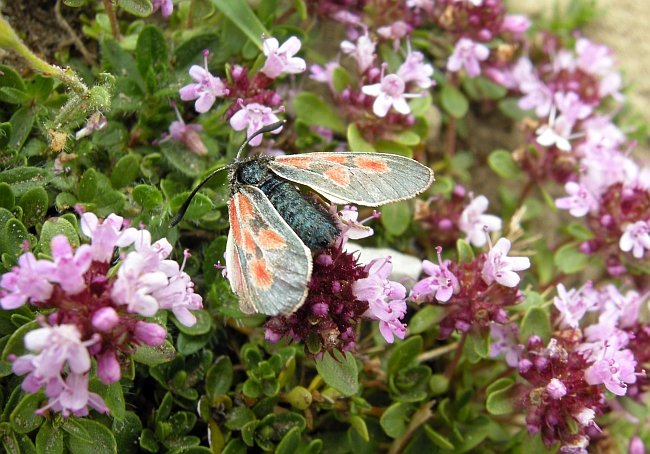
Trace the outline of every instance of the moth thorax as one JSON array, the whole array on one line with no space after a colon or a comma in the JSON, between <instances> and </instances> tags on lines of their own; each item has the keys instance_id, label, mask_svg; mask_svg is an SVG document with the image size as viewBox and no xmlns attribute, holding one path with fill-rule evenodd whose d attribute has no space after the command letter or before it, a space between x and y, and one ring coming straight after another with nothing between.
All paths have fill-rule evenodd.
<instances>
[{"instance_id":1,"label":"moth thorax","mask_svg":"<svg viewBox=\"0 0 650 454\"><path fill-rule=\"evenodd\" d=\"M267 180L269 176L269 170L265 162L258 160L253 160L242 164L237 168L236 175L237 181L242 184L257 186Z\"/></svg>"}]
</instances>

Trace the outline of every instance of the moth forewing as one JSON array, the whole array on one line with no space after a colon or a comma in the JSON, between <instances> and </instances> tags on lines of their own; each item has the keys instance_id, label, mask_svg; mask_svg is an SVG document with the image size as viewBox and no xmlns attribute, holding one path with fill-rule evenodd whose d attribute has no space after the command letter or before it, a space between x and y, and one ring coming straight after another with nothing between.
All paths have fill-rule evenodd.
<instances>
[{"instance_id":1,"label":"moth forewing","mask_svg":"<svg viewBox=\"0 0 650 454\"><path fill-rule=\"evenodd\" d=\"M253 186L242 186L233 195L229 203L229 214L231 226L228 249L235 279L231 284L233 291L241 297L240 307L243 313L257 312L267 315L288 315L303 304L308 292L307 285L311 277L312 265L311 252L278 213L262 191ZM231 264L227 271L231 273Z\"/></svg>"},{"instance_id":2,"label":"moth forewing","mask_svg":"<svg viewBox=\"0 0 650 454\"><path fill-rule=\"evenodd\" d=\"M279 157L269 163L269 168L280 177L310 187L335 203L352 203L367 206L378 206L388 203L409 199L426 190L434 180L433 170L409 158L397 155L359 152L344 152L342 153L312 153L296 156L287 156Z\"/></svg>"}]
</instances>

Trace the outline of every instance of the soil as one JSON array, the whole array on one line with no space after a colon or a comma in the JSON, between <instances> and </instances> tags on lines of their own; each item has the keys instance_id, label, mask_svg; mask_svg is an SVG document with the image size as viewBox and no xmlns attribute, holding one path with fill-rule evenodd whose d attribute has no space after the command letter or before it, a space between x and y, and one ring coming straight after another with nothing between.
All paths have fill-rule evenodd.
<instances>
[{"instance_id":1,"label":"soil","mask_svg":"<svg viewBox=\"0 0 650 454\"><path fill-rule=\"evenodd\" d=\"M39 57L51 63L57 62L56 53L69 49L71 57L78 58L88 64L92 63L97 51L96 43L91 40L83 39L81 16L92 17L92 11L87 8L72 8L61 4L57 9L57 1L51 0L9 0L1 4L2 15L10 24L28 47ZM0 63L10 65L25 76L32 74L28 63L13 51L5 52L0 49ZM81 41L86 52L85 56L79 45L75 44L74 37ZM66 29L66 22L73 34Z\"/></svg>"}]
</instances>

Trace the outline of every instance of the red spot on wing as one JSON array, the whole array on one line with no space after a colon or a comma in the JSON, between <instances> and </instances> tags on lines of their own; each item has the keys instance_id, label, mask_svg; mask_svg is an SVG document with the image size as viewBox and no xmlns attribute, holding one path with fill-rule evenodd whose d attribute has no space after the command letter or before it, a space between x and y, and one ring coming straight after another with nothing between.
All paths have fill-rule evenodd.
<instances>
[{"instance_id":1,"label":"red spot on wing","mask_svg":"<svg viewBox=\"0 0 650 454\"><path fill-rule=\"evenodd\" d=\"M264 259L252 259L249 263L251 274L252 279L255 286L259 288L266 289L270 288L273 282L273 278L267 267L266 263Z\"/></svg>"},{"instance_id":2,"label":"red spot on wing","mask_svg":"<svg viewBox=\"0 0 650 454\"><path fill-rule=\"evenodd\" d=\"M254 240L252 235L248 231L244 231L243 244L243 248L247 253L251 253L251 254L255 252L257 248Z\"/></svg>"},{"instance_id":3,"label":"red spot on wing","mask_svg":"<svg viewBox=\"0 0 650 454\"><path fill-rule=\"evenodd\" d=\"M347 168L341 167L334 167L324 172L324 176L331 180L336 184L340 186L347 187L350 182L350 173Z\"/></svg>"},{"instance_id":4,"label":"red spot on wing","mask_svg":"<svg viewBox=\"0 0 650 454\"><path fill-rule=\"evenodd\" d=\"M236 198L237 202L237 208L240 216L243 222L245 222L250 219L254 217L254 211L253 206L251 202L248 197L240 193Z\"/></svg>"},{"instance_id":5,"label":"red spot on wing","mask_svg":"<svg viewBox=\"0 0 650 454\"><path fill-rule=\"evenodd\" d=\"M307 169L310 163L314 161L312 157L306 156L299 156L294 157L287 157L279 158L276 160L284 165L295 167L302 169Z\"/></svg>"},{"instance_id":6,"label":"red spot on wing","mask_svg":"<svg viewBox=\"0 0 650 454\"><path fill-rule=\"evenodd\" d=\"M322 158L323 160L334 163L342 164L346 164L348 159L346 156L338 155L330 155Z\"/></svg>"},{"instance_id":7,"label":"red spot on wing","mask_svg":"<svg viewBox=\"0 0 650 454\"><path fill-rule=\"evenodd\" d=\"M241 227L239 223L239 219L237 215L237 208L235 203L231 200L228 206L229 208L229 213L230 227L232 231L234 237L237 244L242 244L242 240Z\"/></svg>"},{"instance_id":8,"label":"red spot on wing","mask_svg":"<svg viewBox=\"0 0 650 454\"><path fill-rule=\"evenodd\" d=\"M260 231L258 235L258 241L262 248L267 249L279 249L283 248L286 244L286 240L279 234L272 230L266 229Z\"/></svg>"},{"instance_id":9,"label":"red spot on wing","mask_svg":"<svg viewBox=\"0 0 650 454\"><path fill-rule=\"evenodd\" d=\"M359 168L368 172L375 173L387 173L391 171L387 164L385 160L380 158L362 157L355 157L354 160L354 165Z\"/></svg>"}]
</instances>

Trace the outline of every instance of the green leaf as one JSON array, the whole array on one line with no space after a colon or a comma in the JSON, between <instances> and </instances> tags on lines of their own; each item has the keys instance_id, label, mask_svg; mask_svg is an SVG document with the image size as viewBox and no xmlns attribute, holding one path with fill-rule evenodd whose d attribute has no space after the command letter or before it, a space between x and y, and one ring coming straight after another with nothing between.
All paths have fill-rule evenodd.
<instances>
[{"instance_id":1,"label":"green leaf","mask_svg":"<svg viewBox=\"0 0 650 454\"><path fill-rule=\"evenodd\" d=\"M124 124L120 122L108 122L108 125L104 128L93 133L91 141L99 147L110 149L111 151L116 150L120 150L126 147L130 138L129 133Z\"/></svg>"},{"instance_id":2,"label":"green leaf","mask_svg":"<svg viewBox=\"0 0 650 454\"><path fill-rule=\"evenodd\" d=\"M247 454L247 446L241 438L234 438L227 444L222 453L223 454Z\"/></svg>"},{"instance_id":3,"label":"green leaf","mask_svg":"<svg viewBox=\"0 0 650 454\"><path fill-rule=\"evenodd\" d=\"M227 414L226 420L224 424L228 429L233 430L238 430L242 429L245 425L251 422L256 420L254 412L250 409L244 406L239 406L233 408L231 412Z\"/></svg>"},{"instance_id":4,"label":"green leaf","mask_svg":"<svg viewBox=\"0 0 650 454\"><path fill-rule=\"evenodd\" d=\"M133 183L139 174L139 162L135 155L131 154L127 154L118 160L111 173L111 183L114 189L121 189L126 187Z\"/></svg>"},{"instance_id":5,"label":"green leaf","mask_svg":"<svg viewBox=\"0 0 650 454\"><path fill-rule=\"evenodd\" d=\"M375 143L375 147L378 152L400 155L405 157L412 158L413 156L413 151L410 147L393 142L388 141L384 140L377 140Z\"/></svg>"},{"instance_id":6,"label":"green leaf","mask_svg":"<svg viewBox=\"0 0 650 454\"><path fill-rule=\"evenodd\" d=\"M120 211L124 205L126 199L125 195L120 192L116 191L109 191L100 196L100 197L96 202L94 212L99 217L106 217L113 213L121 212Z\"/></svg>"},{"instance_id":7,"label":"green leaf","mask_svg":"<svg viewBox=\"0 0 650 454\"><path fill-rule=\"evenodd\" d=\"M356 124L352 123L348 125L347 134L347 138L349 147L352 151L361 152L372 152L376 151L373 146L364 139L361 134Z\"/></svg>"},{"instance_id":8,"label":"green leaf","mask_svg":"<svg viewBox=\"0 0 650 454\"><path fill-rule=\"evenodd\" d=\"M458 263L467 263L472 262L475 258L474 251L470 245L466 240L462 239L458 239L456 243L458 258Z\"/></svg>"},{"instance_id":9,"label":"green leaf","mask_svg":"<svg viewBox=\"0 0 650 454\"><path fill-rule=\"evenodd\" d=\"M338 350L334 350L335 359L326 353L322 360L316 362L316 368L319 374L327 384L345 396L352 396L358 391L358 370L356 362L353 355L349 354L344 357Z\"/></svg>"},{"instance_id":10,"label":"green leaf","mask_svg":"<svg viewBox=\"0 0 650 454\"><path fill-rule=\"evenodd\" d=\"M0 65L0 87L7 88L11 88L20 92L26 92L26 86L21 76L12 67L5 65ZM16 102L15 98L5 96L0 90L0 101L8 103L12 103L16 104L21 102Z\"/></svg>"},{"instance_id":11,"label":"green leaf","mask_svg":"<svg viewBox=\"0 0 650 454\"><path fill-rule=\"evenodd\" d=\"M341 66L336 66L332 71L332 83L336 92L340 93L350 85L351 77L347 70Z\"/></svg>"},{"instance_id":12,"label":"green leaf","mask_svg":"<svg viewBox=\"0 0 650 454\"><path fill-rule=\"evenodd\" d=\"M36 450L38 454L62 454L64 451L64 447L63 432L57 428L54 428L50 420L46 420L41 426L36 436Z\"/></svg>"},{"instance_id":13,"label":"green leaf","mask_svg":"<svg viewBox=\"0 0 650 454\"><path fill-rule=\"evenodd\" d=\"M481 359L487 358L489 354L490 341L488 329L472 328L467 336L463 351L469 361L473 364L477 363Z\"/></svg>"},{"instance_id":14,"label":"green leaf","mask_svg":"<svg viewBox=\"0 0 650 454\"><path fill-rule=\"evenodd\" d=\"M78 202L77 198L73 195L69 193L65 192L60 192L57 196L55 200L55 207L61 212L73 208Z\"/></svg>"},{"instance_id":15,"label":"green leaf","mask_svg":"<svg viewBox=\"0 0 650 454\"><path fill-rule=\"evenodd\" d=\"M11 413L9 421L13 430L18 433L28 433L38 428L44 422L44 417L35 413L41 406L42 403L45 399L44 392L40 391L35 394L29 394L25 395Z\"/></svg>"},{"instance_id":16,"label":"green leaf","mask_svg":"<svg viewBox=\"0 0 650 454\"><path fill-rule=\"evenodd\" d=\"M137 69L136 63L132 57L124 50L110 37L104 36L101 41L102 69L113 74L127 77L136 82L143 93L145 90L144 82Z\"/></svg>"},{"instance_id":17,"label":"green leaf","mask_svg":"<svg viewBox=\"0 0 650 454\"><path fill-rule=\"evenodd\" d=\"M48 196L46 191L41 187L29 189L21 198L19 204L23 211L22 223L28 228L32 227L43 222L48 208Z\"/></svg>"},{"instance_id":18,"label":"green leaf","mask_svg":"<svg viewBox=\"0 0 650 454\"><path fill-rule=\"evenodd\" d=\"M75 422L86 431L90 438L90 442L72 434L66 435L66 444L72 453L117 454L117 445L116 440L113 434L107 427L100 423L95 421L83 418L77 418Z\"/></svg>"},{"instance_id":19,"label":"green leaf","mask_svg":"<svg viewBox=\"0 0 650 454\"><path fill-rule=\"evenodd\" d=\"M11 219L4 225L4 244L3 250L16 257L22 254L24 242L30 242L30 237L24 225L18 219Z\"/></svg>"},{"instance_id":20,"label":"green leaf","mask_svg":"<svg viewBox=\"0 0 650 454\"><path fill-rule=\"evenodd\" d=\"M469 109L469 103L466 97L457 89L449 84L444 84L440 92L440 101L443 108L448 114L456 118L463 118Z\"/></svg>"},{"instance_id":21,"label":"green leaf","mask_svg":"<svg viewBox=\"0 0 650 454\"><path fill-rule=\"evenodd\" d=\"M408 324L410 332L413 334L418 334L427 331L440 322L444 317L446 310L444 307L427 305L417 311L413 316Z\"/></svg>"},{"instance_id":22,"label":"green leaf","mask_svg":"<svg viewBox=\"0 0 650 454\"><path fill-rule=\"evenodd\" d=\"M552 330L548 313L540 307L531 307L526 311L521 324L521 333L520 337L524 342L533 335L537 335L547 344L550 339Z\"/></svg>"},{"instance_id":23,"label":"green leaf","mask_svg":"<svg viewBox=\"0 0 650 454\"><path fill-rule=\"evenodd\" d=\"M149 366L154 366L168 362L176 358L176 352L172 344L166 340L162 346L154 347L146 345L142 345L137 348L135 353L133 356L134 360Z\"/></svg>"},{"instance_id":24,"label":"green leaf","mask_svg":"<svg viewBox=\"0 0 650 454\"><path fill-rule=\"evenodd\" d=\"M426 111L432 106L433 100L431 95L427 92L427 96L419 96L408 101L411 109L411 114L415 117L420 117L425 116Z\"/></svg>"},{"instance_id":25,"label":"green leaf","mask_svg":"<svg viewBox=\"0 0 650 454\"><path fill-rule=\"evenodd\" d=\"M275 454L294 454L299 446L301 438L301 427L294 427L290 429L278 444L275 450Z\"/></svg>"},{"instance_id":26,"label":"green leaf","mask_svg":"<svg viewBox=\"0 0 650 454\"><path fill-rule=\"evenodd\" d=\"M293 108L297 118L312 126L318 126L328 128L338 133L345 134L346 128L339 118L323 100L315 94L307 92L301 92L293 98Z\"/></svg>"},{"instance_id":27,"label":"green leaf","mask_svg":"<svg viewBox=\"0 0 650 454\"><path fill-rule=\"evenodd\" d=\"M556 251L553 258L553 262L560 272L566 274L572 274L582 270L587 265L590 260L590 257L582 253L575 244L565 244Z\"/></svg>"},{"instance_id":28,"label":"green leaf","mask_svg":"<svg viewBox=\"0 0 650 454\"><path fill-rule=\"evenodd\" d=\"M80 244L80 240L77 232L74 226L70 222L63 218L59 217L54 217L47 220L43 225L40 238L41 251L47 255L51 255L51 239L58 235L65 235L71 246L76 249Z\"/></svg>"},{"instance_id":29,"label":"green leaf","mask_svg":"<svg viewBox=\"0 0 650 454\"><path fill-rule=\"evenodd\" d=\"M211 243L204 255L203 266L203 276L206 282L206 286L210 286L214 283L221 271L215 268L215 264L219 262L223 265L224 261L224 255L227 239L225 236L220 236Z\"/></svg>"},{"instance_id":30,"label":"green leaf","mask_svg":"<svg viewBox=\"0 0 650 454\"><path fill-rule=\"evenodd\" d=\"M596 237L593 232L583 224L580 222L571 222L566 228L569 234L579 241L587 241Z\"/></svg>"},{"instance_id":31,"label":"green leaf","mask_svg":"<svg viewBox=\"0 0 650 454\"><path fill-rule=\"evenodd\" d=\"M414 364L423 347L423 340L421 336L412 336L400 343L395 347L393 349L387 363L387 374L391 375Z\"/></svg>"},{"instance_id":32,"label":"green leaf","mask_svg":"<svg viewBox=\"0 0 650 454\"><path fill-rule=\"evenodd\" d=\"M94 378L89 381L89 390L98 394L102 397L110 412L111 417L115 420L124 420L126 412L126 405L123 393L122 385L118 382L115 382L108 385L103 384L99 379Z\"/></svg>"},{"instance_id":33,"label":"green leaf","mask_svg":"<svg viewBox=\"0 0 650 454\"><path fill-rule=\"evenodd\" d=\"M448 378L443 374L433 374L430 378L429 383L429 387L434 395L440 395L445 393L448 391L450 382Z\"/></svg>"},{"instance_id":34,"label":"green leaf","mask_svg":"<svg viewBox=\"0 0 650 454\"><path fill-rule=\"evenodd\" d=\"M143 92L139 85L132 79L125 77L117 77L115 91L117 95L112 98L111 105L111 109L118 111L136 111L140 110L144 107L146 100Z\"/></svg>"},{"instance_id":35,"label":"green leaf","mask_svg":"<svg viewBox=\"0 0 650 454\"><path fill-rule=\"evenodd\" d=\"M10 185L13 193L16 197L21 197L29 190L33 188L45 186L51 180L51 173L47 170L35 167L22 167L0 172L0 182L4 182Z\"/></svg>"},{"instance_id":36,"label":"green leaf","mask_svg":"<svg viewBox=\"0 0 650 454\"><path fill-rule=\"evenodd\" d=\"M197 177L202 174L208 166L208 162L205 157L201 157L183 147L177 142L165 142L160 144L160 149L161 153L169 163L171 165L177 170L186 175L192 177Z\"/></svg>"},{"instance_id":37,"label":"green leaf","mask_svg":"<svg viewBox=\"0 0 650 454\"><path fill-rule=\"evenodd\" d=\"M453 450L454 446L448 439L437 432L431 428L428 424L424 424L424 429L427 436L432 442L441 448L447 450Z\"/></svg>"},{"instance_id":38,"label":"green leaf","mask_svg":"<svg viewBox=\"0 0 650 454\"><path fill-rule=\"evenodd\" d=\"M146 451L154 453L158 452L159 448L155 435L150 429L145 428L142 432L140 438L140 447Z\"/></svg>"},{"instance_id":39,"label":"green leaf","mask_svg":"<svg viewBox=\"0 0 650 454\"><path fill-rule=\"evenodd\" d=\"M133 188L132 194L134 201L139 205L148 210L152 210L161 205L163 201L163 195L156 187L144 184L140 184Z\"/></svg>"},{"instance_id":40,"label":"green leaf","mask_svg":"<svg viewBox=\"0 0 650 454\"><path fill-rule=\"evenodd\" d=\"M219 36L215 33L208 33L206 34L198 35L191 38L184 42L174 49L173 53L177 70L185 72L192 64L200 64L203 60L203 51L207 49L212 54L217 54L219 50L218 48Z\"/></svg>"},{"instance_id":41,"label":"green leaf","mask_svg":"<svg viewBox=\"0 0 650 454\"><path fill-rule=\"evenodd\" d=\"M517 402L521 397L517 395L513 392L515 388L515 384L510 384L489 394L486 400L486 408L489 413L493 415L502 415L511 413L517 410Z\"/></svg>"},{"instance_id":42,"label":"green leaf","mask_svg":"<svg viewBox=\"0 0 650 454\"><path fill-rule=\"evenodd\" d=\"M11 139L9 142L9 147L19 151L27 139L32 130L35 119L35 111L29 106L25 106L14 113L10 120L12 127L12 134Z\"/></svg>"},{"instance_id":43,"label":"green leaf","mask_svg":"<svg viewBox=\"0 0 650 454\"><path fill-rule=\"evenodd\" d=\"M0 183L0 208L4 208L10 211L14 207L15 203L15 197L11 188L8 183Z\"/></svg>"},{"instance_id":44,"label":"green leaf","mask_svg":"<svg viewBox=\"0 0 650 454\"><path fill-rule=\"evenodd\" d=\"M508 117L513 120L520 121L526 118L536 118L534 110L527 110L525 111L520 108L518 104L520 98L514 97L508 97L498 102L498 107L501 112Z\"/></svg>"},{"instance_id":45,"label":"green leaf","mask_svg":"<svg viewBox=\"0 0 650 454\"><path fill-rule=\"evenodd\" d=\"M400 201L382 206L381 211L382 214L380 219L385 229L392 235L399 237L408 229L412 218L412 214L409 205L407 201Z\"/></svg>"},{"instance_id":46,"label":"green leaf","mask_svg":"<svg viewBox=\"0 0 650 454\"><path fill-rule=\"evenodd\" d=\"M120 8L133 15L139 17L147 17L151 15L153 11L153 6L150 0L120 0L119 3Z\"/></svg>"},{"instance_id":47,"label":"green leaf","mask_svg":"<svg viewBox=\"0 0 650 454\"><path fill-rule=\"evenodd\" d=\"M224 395L229 391L233 381L233 367L230 358L226 356L220 356L206 373L206 392L209 398L213 401L218 397Z\"/></svg>"},{"instance_id":48,"label":"green leaf","mask_svg":"<svg viewBox=\"0 0 650 454\"><path fill-rule=\"evenodd\" d=\"M165 37L161 29L152 25L148 25L143 28L138 37L136 49L136 63L138 71L143 78L147 77L149 71L153 71L153 73L157 79L154 87L150 87L150 91L154 91L156 86L161 82L161 79L165 77L168 66L168 50Z\"/></svg>"},{"instance_id":49,"label":"green leaf","mask_svg":"<svg viewBox=\"0 0 650 454\"><path fill-rule=\"evenodd\" d=\"M421 141L420 136L416 133L412 131L407 130L395 135L387 137L392 141L398 144L407 146L411 147L419 145Z\"/></svg>"},{"instance_id":50,"label":"green leaf","mask_svg":"<svg viewBox=\"0 0 650 454\"><path fill-rule=\"evenodd\" d=\"M196 220L200 219L211 211L213 207L211 200L206 196L200 193L197 193L192 200L183 218L186 221ZM170 207L173 213L176 213L180 207L191 193L189 191L177 195L170 201Z\"/></svg>"},{"instance_id":51,"label":"green leaf","mask_svg":"<svg viewBox=\"0 0 650 454\"><path fill-rule=\"evenodd\" d=\"M1 360L6 362L8 354L13 354L19 357L28 353L24 345L24 337L28 332L40 327L37 321L33 321L23 325L16 329L9 339L3 350Z\"/></svg>"},{"instance_id":52,"label":"green leaf","mask_svg":"<svg viewBox=\"0 0 650 454\"><path fill-rule=\"evenodd\" d=\"M88 168L84 173L79 183L79 186L77 192L77 196L80 202L85 203L93 202L97 194L98 188L97 176L96 171L92 168Z\"/></svg>"},{"instance_id":53,"label":"green leaf","mask_svg":"<svg viewBox=\"0 0 650 454\"><path fill-rule=\"evenodd\" d=\"M0 151L5 150L9 145L13 132L12 126L10 122L0 123Z\"/></svg>"},{"instance_id":54,"label":"green leaf","mask_svg":"<svg viewBox=\"0 0 650 454\"><path fill-rule=\"evenodd\" d=\"M399 402L393 404L387 408L380 418L380 424L386 434L392 438L397 438L404 435L406 426L405 422L407 417L408 404Z\"/></svg>"},{"instance_id":55,"label":"green leaf","mask_svg":"<svg viewBox=\"0 0 650 454\"><path fill-rule=\"evenodd\" d=\"M273 37L260 21L246 1L217 0L211 0L215 7L217 8L244 33L255 46L261 51L262 49L262 35L269 37Z\"/></svg>"},{"instance_id":56,"label":"green leaf","mask_svg":"<svg viewBox=\"0 0 650 454\"><path fill-rule=\"evenodd\" d=\"M494 99L501 99L506 95L508 91L507 87L497 84L483 77L479 76L474 79L478 88L487 98Z\"/></svg>"},{"instance_id":57,"label":"green leaf","mask_svg":"<svg viewBox=\"0 0 650 454\"><path fill-rule=\"evenodd\" d=\"M178 336L176 345L178 352L186 356L188 356L197 352L203 348L210 340L213 336L212 333L208 333L200 335L188 335L182 332Z\"/></svg>"},{"instance_id":58,"label":"green leaf","mask_svg":"<svg viewBox=\"0 0 650 454\"><path fill-rule=\"evenodd\" d=\"M140 419L137 414L131 411L127 411L123 420L114 419L112 422L112 431L116 440L118 453L123 454L135 454L138 452L139 440L143 427Z\"/></svg>"},{"instance_id":59,"label":"green leaf","mask_svg":"<svg viewBox=\"0 0 650 454\"><path fill-rule=\"evenodd\" d=\"M45 102L51 93L53 89L54 83L54 79L51 77L45 77L37 73L27 84L27 90L30 96L34 98L39 102Z\"/></svg>"},{"instance_id":60,"label":"green leaf","mask_svg":"<svg viewBox=\"0 0 650 454\"><path fill-rule=\"evenodd\" d=\"M366 423L364 419L357 415L350 415L350 422L351 426L355 429L364 441L369 442L370 438L368 430Z\"/></svg>"},{"instance_id":61,"label":"green leaf","mask_svg":"<svg viewBox=\"0 0 650 454\"><path fill-rule=\"evenodd\" d=\"M493 171L503 178L508 179L516 179L520 177L522 173L520 168L514 161L511 153L506 150L499 149L492 152L488 157L488 164Z\"/></svg>"},{"instance_id":62,"label":"green leaf","mask_svg":"<svg viewBox=\"0 0 650 454\"><path fill-rule=\"evenodd\" d=\"M188 327L179 322L175 316L171 318L172 321L176 326L180 332L190 335L199 335L208 333L211 329L212 325L212 319L208 311L202 310L195 310L190 312L197 318L196 323L192 326Z\"/></svg>"}]
</instances>

